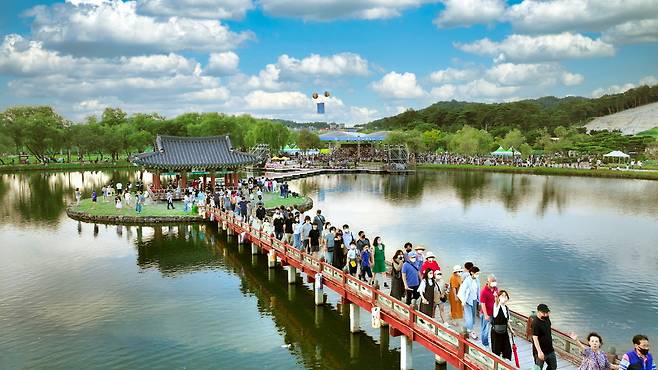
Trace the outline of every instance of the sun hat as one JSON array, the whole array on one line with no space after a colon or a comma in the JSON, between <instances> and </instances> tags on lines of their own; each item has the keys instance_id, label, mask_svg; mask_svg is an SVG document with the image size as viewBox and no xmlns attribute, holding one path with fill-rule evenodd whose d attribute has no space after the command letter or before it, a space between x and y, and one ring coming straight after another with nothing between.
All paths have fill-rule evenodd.
<instances>
[{"instance_id":1,"label":"sun hat","mask_svg":"<svg viewBox=\"0 0 658 370\"><path fill-rule=\"evenodd\" d=\"M417 245L414 249L415 250L426 250L425 246L421 245Z\"/></svg>"},{"instance_id":2,"label":"sun hat","mask_svg":"<svg viewBox=\"0 0 658 370\"><path fill-rule=\"evenodd\" d=\"M456 272L462 272L463 270L463 268L459 265L454 265L453 269L453 273Z\"/></svg>"},{"instance_id":3,"label":"sun hat","mask_svg":"<svg viewBox=\"0 0 658 370\"><path fill-rule=\"evenodd\" d=\"M432 258L436 258L436 257L431 251L426 254L426 259Z\"/></svg>"}]
</instances>

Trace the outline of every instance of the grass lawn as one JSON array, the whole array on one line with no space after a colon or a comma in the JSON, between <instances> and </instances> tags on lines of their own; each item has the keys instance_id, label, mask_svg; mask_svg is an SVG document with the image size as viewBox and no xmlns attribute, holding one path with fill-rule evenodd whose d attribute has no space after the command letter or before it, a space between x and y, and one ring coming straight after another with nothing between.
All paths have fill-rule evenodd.
<instances>
[{"instance_id":1,"label":"grass lawn","mask_svg":"<svg viewBox=\"0 0 658 370\"><path fill-rule=\"evenodd\" d=\"M454 170L466 170L495 172L518 173L534 174L539 175L556 175L573 176L596 177L622 178L637 179L658 180L658 172L654 171L627 171L604 169L589 170L585 169L561 168L537 167L490 166L477 165L420 164L416 168L423 169Z\"/></svg>"},{"instance_id":2,"label":"grass lawn","mask_svg":"<svg viewBox=\"0 0 658 370\"><path fill-rule=\"evenodd\" d=\"M264 193L263 198L265 206L268 209L281 206L282 205L286 207L298 206L304 203L307 198L303 196L299 197L295 197L281 198L278 193Z\"/></svg>"},{"instance_id":3,"label":"grass lawn","mask_svg":"<svg viewBox=\"0 0 658 370\"><path fill-rule=\"evenodd\" d=\"M79 206L73 206L73 210L80 211L97 216L140 216L144 217L163 216L179 216L188 215L193 216L193 212L183 213L183 206L182 202L175 202L176 210L166 210L166 202L160 202L144 205L141 214L138 214L135 210L134 202L132 206L126 206L124 203L124 208L120 209L116 209L113 202L107 202L106 204L100 196L95 207L91 199L83 199Z\"/></svg>"}]
</instances>

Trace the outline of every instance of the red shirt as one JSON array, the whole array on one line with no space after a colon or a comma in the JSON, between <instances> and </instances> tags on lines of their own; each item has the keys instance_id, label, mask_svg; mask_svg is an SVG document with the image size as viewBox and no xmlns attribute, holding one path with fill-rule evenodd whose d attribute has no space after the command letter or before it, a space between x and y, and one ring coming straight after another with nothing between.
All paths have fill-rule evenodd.
<instances>
[{"instance_id":1,"label":"red shirt","mask_svg":"<svg viewBox=\"0 0 658 370\"><path fill-rule=\"evenodd\" d=\"M440 267L436 261L437 260L431 261L425 260L421 267L420 271L421 273L421 277L424 277L424 272L425 274L426 269L430 268L431 270L435 272L441 269L440 268Z\"/></svg>"},{"instance_id":2,"label":"red shirt","mask_svg":"<svg viewBox=\"0 0 658 370\"><path fill-rule=\"evenodd\" d=\"M485 305L486 310L486 314L490 316L493 315L493 307L495 302L495 298L498 294L498 287L491 288L486 284L481 291L480 296L480 303Z\"/></svg>"}]
</instances>

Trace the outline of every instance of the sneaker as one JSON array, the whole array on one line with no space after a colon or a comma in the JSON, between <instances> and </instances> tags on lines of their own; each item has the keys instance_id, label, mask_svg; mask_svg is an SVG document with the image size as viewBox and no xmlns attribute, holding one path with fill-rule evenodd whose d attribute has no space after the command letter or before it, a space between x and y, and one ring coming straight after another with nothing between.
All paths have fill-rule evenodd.
<instances>
[{"instance_id":1,"label":"sneaker","mask_svg":"<svg viewBox=\"0 0 658 370\"><path fill-rule=\"evenodd\" d=\"M477 340L478 338L477 334L475 332L471 332L470 335L470 336L473 340Z\"/></svg>"},{"instance_id":2,"label":"sneaker","mask_svg":"<svg viewBox=\"0 0 658 370\"><path fill-rule=\"evenodd\" d=\"M389 287L387 283L388 282L384 282L384 287L387 288Z\"/></svg>"}]
</instances>

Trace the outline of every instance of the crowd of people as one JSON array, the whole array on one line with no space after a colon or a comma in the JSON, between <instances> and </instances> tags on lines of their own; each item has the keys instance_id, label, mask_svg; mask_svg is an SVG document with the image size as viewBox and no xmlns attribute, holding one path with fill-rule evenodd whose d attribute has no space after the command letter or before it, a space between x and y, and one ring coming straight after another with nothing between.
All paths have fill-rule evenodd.
<instances>
[{"instance_id":1,"label":"crowd of people","mask_svg":"<svg viewBox=\"0 0 658 370\"><path fill-rule=\"evenodd\" d=\"M452 271L444 276L435 254L424 247L407 242L401 249L395 251L391 260L386 263L386 247L379 235L370 241L365 231L352 232L349 225L334 225L324 217L321 210L317 210L314 215L308 215L294 208L281 206L276 208L269 216L260 203L254 215L245 214L251 225L278 239L310 254L379 289L388 288L391 296L405 302L421 312L433 318L438 317L444 325L457 327L464 326L472 340L478 340L495 355L511 361L514 336L510 328L510 293L499 286L495 274L489 274L482 286L480 278L480 268L470 261L452 267ZM571 337L581 345L583 358L580 370L624 369L656 370L649 349L649 339L643 335L638 335L633 338L634 349L623 356L619 365L611 363L606 354L601 348L602 338L598 333L590 333L587 337L587 346L579 341L574 333ZM537 307L531 323L533 355L537 369L557 370L557 358L553 344L549 306L541 302ZM479 331L474 327L479 316ZM226 210L238 208L223 208L221 204L219 208ZM385 276L390 275L390 285ZM235 212L240 217L244 214Z\"/></svg>"}]
</instances>

